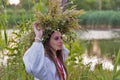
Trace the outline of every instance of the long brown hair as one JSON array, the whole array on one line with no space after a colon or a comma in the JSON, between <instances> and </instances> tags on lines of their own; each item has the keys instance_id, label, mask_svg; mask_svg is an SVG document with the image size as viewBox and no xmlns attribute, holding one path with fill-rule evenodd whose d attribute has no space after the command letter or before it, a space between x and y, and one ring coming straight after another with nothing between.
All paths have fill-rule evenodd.
<instances>
[{"instance_id":1,"label":"long brown hair","mask_svg":"<svg viewBox=\"0 0 120 80\"><path fill-rule=\"evenodd\" d=\"M59 77L61 78L62 74L61 76L61 73L59 69L59 66L53 53L51 49L51 47L49 43L50 41L51 35L55 32L52 32L50 36L49 34L49 37L45 40L43 44L44 44L45 52L45 56L46 54L49 58L50 59L53 61L56 67ZM58 50L60 51L56 51L56 55L57 57L61 62L63 66L66 73L67 75L67 70L63 60L63 54L64 54L62 50Z\"/></svg>"}]
</instances>

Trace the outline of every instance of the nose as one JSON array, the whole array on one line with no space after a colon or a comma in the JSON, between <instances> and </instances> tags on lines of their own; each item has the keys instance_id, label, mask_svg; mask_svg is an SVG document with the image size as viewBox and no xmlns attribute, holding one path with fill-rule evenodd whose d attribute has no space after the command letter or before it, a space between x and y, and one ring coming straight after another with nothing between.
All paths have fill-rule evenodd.
<instances>
[{"instance_id":1,"label":"nose","mask_svg":"<svg viewBox=\"0 0 120 80\"><path fill-rule=\"evenodd\" d=\"M63 42L62 38L59 38L59 42L63 43L61 42Z\"/></svg>"}]
</instances>

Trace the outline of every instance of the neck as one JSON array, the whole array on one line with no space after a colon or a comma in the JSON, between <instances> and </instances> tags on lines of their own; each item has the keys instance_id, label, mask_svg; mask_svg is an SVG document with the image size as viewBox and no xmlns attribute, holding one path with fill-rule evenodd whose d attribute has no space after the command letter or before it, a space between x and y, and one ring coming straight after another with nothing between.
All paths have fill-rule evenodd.
<instances>
[{"instance_id":1,"label":"neck","mask_svg":"<svg viewBox=\"0 0 120 80\"><path fill-rule=\"evenodd\" d=\"M58 56L56 54L56 50L52 48L51 49L52 53L53 52L54 57Z\"/></svg>"},{"instance_id":2,"label":"neck","mask_svg":"<svg viewBox=\"0 0 120 80\"><path fill-rule=\"evenodd\" d=\"M54 57L56 57L57 56L55 51L53 51Z\"/></svg>"}]
</instances>

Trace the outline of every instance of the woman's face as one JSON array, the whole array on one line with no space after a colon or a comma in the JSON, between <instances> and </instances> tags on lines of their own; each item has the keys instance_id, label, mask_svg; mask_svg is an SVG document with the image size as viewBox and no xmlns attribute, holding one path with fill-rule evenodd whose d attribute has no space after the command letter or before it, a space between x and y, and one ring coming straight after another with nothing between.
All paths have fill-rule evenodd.
<instances>
[{"instance_id":1,"label":"woman's face","mask_svg":"<svg viewBox=\"0 0 120 80\"><path fill-rule=\"evenodd\" d=\"M56 50L61 50L63 45L62 35L59 31L55 31L51 36L50 40L50 44L53 50L58 51Z\"/></svg>"}]
</instances>

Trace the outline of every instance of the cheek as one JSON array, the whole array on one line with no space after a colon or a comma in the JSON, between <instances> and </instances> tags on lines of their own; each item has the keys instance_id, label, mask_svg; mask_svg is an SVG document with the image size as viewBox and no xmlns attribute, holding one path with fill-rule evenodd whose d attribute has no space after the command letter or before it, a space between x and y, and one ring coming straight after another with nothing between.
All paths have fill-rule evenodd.
<instances>
[{"instance_id":1,"label":"cheek","mask_svg":"<svg viewBox=\"0 0 120 80\"><path fill-rule=\"evenodd\" d=\"M57 48L57 42L53 40L51 40L50 43L51 47L55 49Z\"/></svg>"}]
</instances>

